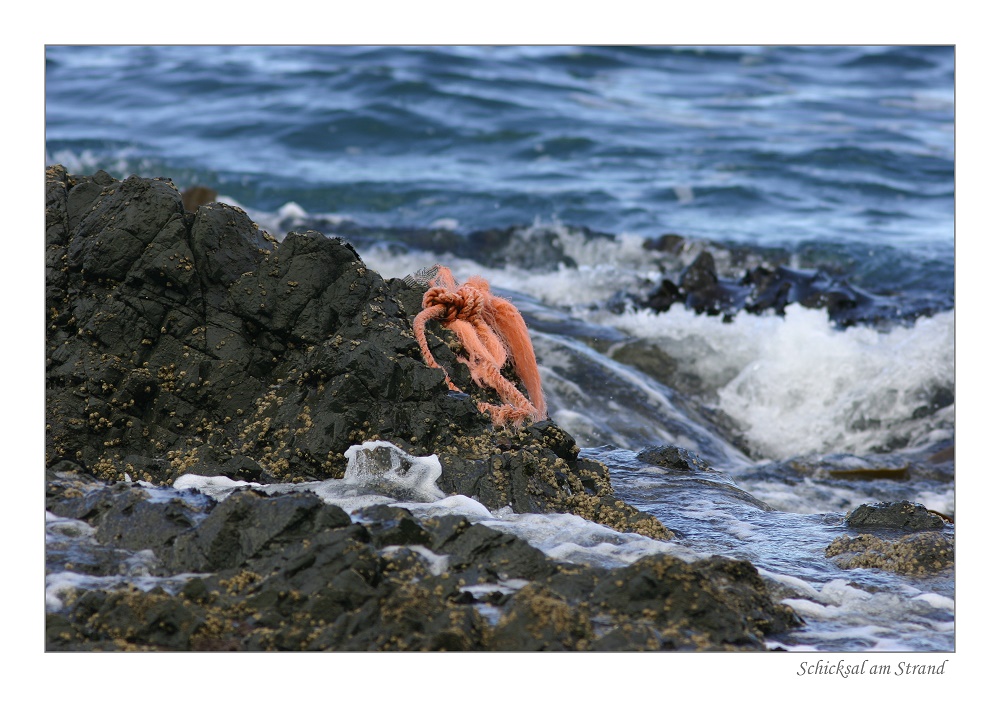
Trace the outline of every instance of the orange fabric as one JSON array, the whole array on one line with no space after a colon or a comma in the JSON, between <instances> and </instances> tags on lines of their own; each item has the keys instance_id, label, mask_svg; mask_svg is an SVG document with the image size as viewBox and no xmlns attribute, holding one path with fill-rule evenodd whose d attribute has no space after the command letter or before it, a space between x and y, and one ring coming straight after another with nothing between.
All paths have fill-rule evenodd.
<instances>
[{"instance_id":1,"label":"orange fabric","mask_svg":"<svg viewBox=\"0 0 1000 712\"><path fill-rule=\"evenodd\" d=\"M491 294L486 280L476 275L459 287L448 267L439 266L422 301L423 310L414 318L414 333L425 361L430 367L441 368L432 355L426 341L426 322L433 318L456 333L467 354L458 359L469 367L471 376L477 385L494 389L505 401L504 405L478 404L480 411L489 414L496 425L510 423L519 424L530 418L535 422L546 418L546 407L536 360L525 322L514 305L501 297ZM527 389L528 399L500 373L509 356L515 370ZM445 371L445 382L452 391L459 391L450 378Z\"/></svg>"}]
</instances>

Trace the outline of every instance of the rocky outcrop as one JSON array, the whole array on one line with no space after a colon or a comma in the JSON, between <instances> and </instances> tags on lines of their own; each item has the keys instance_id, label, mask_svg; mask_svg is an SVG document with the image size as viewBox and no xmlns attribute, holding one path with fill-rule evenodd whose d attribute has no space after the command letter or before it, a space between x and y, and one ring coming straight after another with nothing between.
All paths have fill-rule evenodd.
<instances>
[{"instance_id":1,"label":"rocky outcrop","mask_svg":"<svg viewBox=\"0 0 1000 712\"><path fill-rule=\"evenodd\" d=\"M81 533L67 523L61 546L50 546L50 558L75 562L72 570L97 577L112 582L123 569L135 565L136 550L150 550L140 564L160 582L147 590L106 584L93 591L80 586L58 593L47 617L47 650L749 650L765 648L765 639L800 623L789 607L773 602L753 565L718 557L690 564L665 554L647 557L625 568L609 569L556 562L518 538L453 514L419 520L405 509L380 505L361 510L355 518L307 491L270 496L251 491L236 492L217 505L206 497L124 483L109 485L86 475L49 471L47 508L57 517L77 517L93 529ZM85 557L71 551L74 537L98 542Z\"/></svg>"},{"instance_id":2,"label":"rocky outcrop","mask_svg":"<svg viewBox=\"0 0 1000 712\"><path fill-rule=\"evenodd\" d=\"M56 650L126 649L161 650L518 650L763 649L765 638L800 623L789 608L773 602L752 564L717 558L689 563L661 553L617 570L557 562L519 538L456 515L418 518L405 509L377 504L350 514L307 490L265 495L259 486L345 478L350 446L378 439L415 457L435 454L442 467L434 491L473 497L490 509L573 513L616 529L663 540L674 536L658 520L615 498L605 466L581 457L573 438L548 419L523 428L496 428L475 404L497 396L477 387L456 357L452 334L432 324L428 347L464 393L449 391L440 370L425 366L410 325L420 307L421 289L367 270L350 243L306 230L275 241L237 208L210 201L189 212L170 180L71 175L58 165L46 171L46 273L47 649ZM193 490L168 487L183 474L225 476L245 482L221 502ZM666 449L648 456L693 469L705 464L689 453ZM120 587L121 576L153 583Z\"/></svg>"},{"instance_id":3,"label":"rocky outcrop","mask_svg":"<svg viewBox=\"0 0 1000 712\"><path fill-rule=\"evenodd\" d=\"M186 212L180 194L168 180L132 177L120 182L103 173L75 177L56 165L47 171L46 216L47 317L46 462L64 462L108 480L128 478L164 484L185 473L224 475L259 483L343 477L346 451L353 444L376 439L392 442L413 455L438 454L444 469L438 485L446 492L471 495L489 507L511 506L517 512L567 511L613 527L663 539L672 536L659 522L614 498L605 467L579 457L574 439L549 420L524 429L497 430L473 403L496 396L475 386L449 346L450 333L434 326L427 332L432 353L469 397L447 390L440 370L426 367L412 334L411 319L419 309L421 290L368 270L349 243L311 231L290 233L279 243L260 229L239 208L212 202Z\"/></svg>"},{"instance_id":4,"label":"rocky outcrop","mask_svg":"<svg viewBox=\"0 0 1000 712\"><path fill-rule=\"evenodd\" d=\"M844 327L862 323L872 324L910 319L934 313L935 307L924 298L917 296L890 298L866 291L822 270L802 270L780 265L773 267L757 265L736 279L720 276L713 254L707 250L701 252L680 273L676 282L666 277L638 304L657 312L667 311L676 302L696 312L732 318L741 311L757 314L769 311L782 315L789 304L799 304L807 308L825 310L832 321Z\"/></svg>"},{"instance_id":5,"label":"rocky outcrop","mask_svg":"<svg viewBox=\"0 0 1000 712\"><path fill-rule=\"evenodd\" d=\"M924 576L939 573L954 566L954 527L939 514L918 503L903 501L899 502L881 502L860 505L847 515L844 524L850 529L866 531L858 536L842 535L827 547L825 554L841 568L878 568L907 575Z\"/></svg>"}]
</instances>

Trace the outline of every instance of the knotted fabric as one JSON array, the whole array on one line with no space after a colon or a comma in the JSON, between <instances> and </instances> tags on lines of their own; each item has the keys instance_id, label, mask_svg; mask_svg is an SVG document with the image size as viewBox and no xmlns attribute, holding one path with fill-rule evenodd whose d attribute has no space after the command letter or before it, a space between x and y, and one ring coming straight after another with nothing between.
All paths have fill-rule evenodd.
<instances>
[{"instance_id":1,"label":"knotted fabric","mask_svg":"<svg viewBox=\"0 0 1000 712\"><path fill-rule=\"evenodd\" d=\"M500 395L503 404L478 403L479 410L490 415L496 425L523 423L527 419L538 421L546 418L546 407L536 360L525 322L515 306L508 301L490 293L488 283L481 277L472 277L459 287L448 267L438 266L422 301L423 310L414 318L413 329L425 361L430 367L441 368L431 354L426 338L426 321L435 319L458 336L466 353L457 359L467 365L474 382L481 387L490 387ZM501 372L509 357L528 393L528 399ZM445 382L452 391L461 392L445 371Z\"/></svg>"}]
</instances>

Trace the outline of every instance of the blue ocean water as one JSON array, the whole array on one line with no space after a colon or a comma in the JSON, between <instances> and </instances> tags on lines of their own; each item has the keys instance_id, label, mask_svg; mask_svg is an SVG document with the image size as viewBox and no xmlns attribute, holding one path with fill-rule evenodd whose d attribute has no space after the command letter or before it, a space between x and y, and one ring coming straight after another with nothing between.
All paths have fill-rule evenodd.
<instances>
[{"instance_id":1,"label":"blue ocean water","mask_svg":"<svg viewBox=\"0 0 1000 712\"><path fill-rule=\"evenodd\" d=\"M172 177L179 186L204 183L247 207L270 212L292 200L310 214L343 214L362 224L420 228L444 222L465 231L546 221L653 237L667 232L739 245L782 246L823 251L852 266L857 284L884 290L928 289L946 296L954 291L954 50L950 47L728 47L532 47L51 46L46 51L46 147L48 158L84 172L102 168L121 178L131 172Z\"/></svg>"},{"instance_id":2,"label":"blue ocean water","mask_svg":"<svg viewBox=\"0 0 1000 712\"><path fill-rule=\"evenodd\" d=\"M366 264L390 278L445 260L462 279L477 271L516 302L529 321L552 417L593 457L608 464L618 495L683 531L691 557L717 553L751 558L806 620L807 627L775 643L793 650L953 650L955 578L950 571L927 580L866 569L843 570L824 557L825 546L843 530L842 515L865 501L912 500L954 517L954 344L955 60L953 47L517 47L49 46L46 51L46 160L76 172L171 177L179 188L202 183L242 208L279 239L294 224L316 225L329 235L345 224L391 228L394 242L358 245ZM823 268L889 300L930 306L918 318L839 329L820 311L791 305L785 314L740 314L729 322L674 306L664 313L615 308L621 290L637 295L676 273L709 243L739 277L741 254L781 249L790 264ZM567 549L596 558L613 537L561 519L492 512L491 526L509 526L550 553ZM667 443L699 453L730 480L674 483L636 461L636 450ZM459 256L407 238L426 228L446 228L471 241L474 231L524 225L502 259L465 249ZM645 248L643 241L666 233L681 234L697 249L673 257ZM838 471L894 472L906 466L909 479L849 480L832 475ZM613 540L632 557L655 543ZM735 491L767 503L759 511Z\"/></svg>"}]
</instances>

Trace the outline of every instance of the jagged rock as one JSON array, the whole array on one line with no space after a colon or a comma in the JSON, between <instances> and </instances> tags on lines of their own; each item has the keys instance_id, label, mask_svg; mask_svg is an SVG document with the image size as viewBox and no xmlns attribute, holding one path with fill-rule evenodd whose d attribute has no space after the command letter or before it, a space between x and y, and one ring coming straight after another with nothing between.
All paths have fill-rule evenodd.
<instances>
[{"instance_id":1,"label":"jagged rock","mask_svg":"<svg viewBox=\"0 0 1000 712\"><path fill-rule=\"evenodd\" d=\"M382 439L417 457L437 453L443 470L435 485L446 493L473 496L489 508L509 506L519 512L570 512L627 532L665 539L673 535L658 521L615 498L605 466L582 458L574 440L550 420L514 430L497 430L474 402L492 395L476 387L451 350L447 331L431 326L430 349L469 396L454 398L437 370L424 365L410 328L421 291L398 280L388 283L365 267L349 243L306 230L275 242L238 209L214 202L189 213L169 180L73 176L55 166L47 171L46 219L47 311L47 507L55 514L89 522L80 544L101 547L101 575L132 560L164 577L157 589L65 590L46 619L48 650L132 649L215 650L763 649L763 636L798 623L789 608L770 602L758 573L748 563L717 560L689 564L661 555L615 570L557 563L519 538L454 515L421 520L399 507L374 506L351 516L308 491L267 496L247 487L216 503L188 493L157 489L154 498L137 480L168 486L181 473L225 475L263 484L343 477L349 446ZM69 559L66 551L53 553L51 567Z\"/></svg>"},{"instance_id":2,"label":"jagged rock","mask_svg":"<svg viewBox=\"0 0 1000 712\"><path fill-rule=\"evenodd\" d=\"M662 554L643 558L626 568L611 572L597 587L592 596L596 609L607 613L616 621L645 621L657 630L663 649L702 648L750 648L762 646L765 635L782 632L798 624L797 616L789 609L772 601L762 580L751 563L716 557L689 564L670 555Z\"/></svg>"},{"instance_id":3,"label":"jagged rock","mask_svg":"<svg viewBox=\"0 0 1000 712\"><path fill-rule=\"evenodd\" d=\"M768 599L763 581L750 563L716 558L689 564L667 555L650 556L620 570L558 563L518 538L454 515L420 521L404 509L379 505L361 510L358 522L309 492L266 496L250 491L237 491L220 503L200 522L156 549L164 585L145 592L132 588L62 593L62 607L47 616L47 650L553 650L764 649L764 638L800 623L791 610ZM138 487L97 485L106 494L94 502L123 500L140 492ZM94 517L98 529L114 524L114 516ZM170 500L163 498L150 504L167 510ZM81 513L99 511L101 506L80 506Z\"/></svg>"},{"instance_id":4,"label":"jagged rock","mask_svg":"<svg viewBox=\"0 0 1000 712\"><path fill-rule=\"evenodd\" d=\"M366 523L374 545L378 547L397 546L424 546L430 543L430 537L411 513L403 508L384 505L377 505L357 511L356 516Z\"/></svg>"},{"instance_id":5,"label":"jagged rock","mask_svg":"<svg viewBox=\"0 0 1000 712\"><path fill-rule=\"evenodd\" d=\"M351 525L350 516L340 508L323 502L319 497L311 493L299 493L270 498L248 491L234 493L214 509L197 529L179 536L173 541L171 549L163 553L172 568L179 571L219 571L238 567L252 557L259 555L268 548L274 548L290 541L297 541L315 533Z\"/></svg>"},{"instance_id":6,"label":"jagged rock","mask_svg":"<svg viewBox=\"0 0 1000 712\"><path fill-rule=\"evenodd\" d=\"M439 484L446 492L475 496L488 506L511 506L517 511L570 511L622 529L669 539L670 533L656 520L614 499L606 469L582 458L572 438L550 421L510 434L496 431L474 403L492 395L474 385L448 345L449 333L433 325L428 336L433 353L471 398L456 398L444 384L442 371L425 366L410 328L422 291L395 279L391 285L365 267L350 243L311 231L289 233L280 244L259 229L240 208L212 202L189 213L170 181L133 177L119 183L102 172L92 177L73 176L57 165L47 170L47 463L65 461L108 480L130 478L166 484L185 472L264 482L343 477L347 448L368 440L387 440L416 456L438 453L444 468Z\"/></svg>"},{"instance_id":7,"label":"jagged rock","mask_svg":"<svg viewBox=\"0 0 1000 712\"><path fill-rule=\"evenodd\" d=\"M510 601L493 634L495 648L499 650L522 651L563 650L581 650L586 648L593 637L593 630L587 608L577 607L536 585L530 585L518 591Z\"/></svg>"},{"instance_id":8,"label":"jagged rock","mask_svg":"<svg viewBox=\"0 0 1000 712\"><path fill-rule=\"evenodd\" d=\"M741 279L720 277L712 253L704 250L679 274L679 284L665 277L639 304L656 312L665 311L678 302L698 313L721 314L728 320L741 311L757 314L769 311L782 315L789 304L796 303L808 308L825 310L832 321L843 327L861 323L874 323L916 318L933 312L932 306L921 297L910 297L904 302L868 292L822 270L798 270L781 265L771 268L759 265L745 271Z\"/></svg>"}]
</instances>

